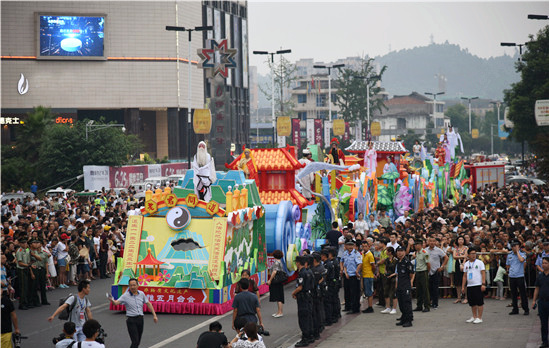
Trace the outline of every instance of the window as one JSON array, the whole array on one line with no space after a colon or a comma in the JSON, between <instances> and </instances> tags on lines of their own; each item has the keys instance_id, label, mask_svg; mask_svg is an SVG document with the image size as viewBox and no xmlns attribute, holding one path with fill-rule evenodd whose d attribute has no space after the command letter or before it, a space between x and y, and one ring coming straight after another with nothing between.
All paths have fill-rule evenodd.
<instances>
[{"instance_id":1,"label":"window","mask_svg":"<svg viewBox=\"0 0 549 348\"><path fill-rule=\"evenodd\" d=\"M435 127L438 128L444 127L444 119L442 118L437 118L435 119L436 123Z\"/></svg>"},{"instance_id":2,"label":"window","mask_svg":"<svg viewBox=\"0 0 549 348\"><path fill-rule=\"evenodd\" d=\"M307 118L307 112L298 112L298 116L300 120L306 120Z\"/></svg>"},{"instance_id":3,"label":"window","mask_svg":"<svg viewBox=\"0 0 549 348\"><path fill-rule=\"evenodd\" d=\"M326 111L318 111L317 115L319 119L328 119L328 112Z\"/></svg>"},{"instance_id":4,"label":"window","mask_svg":"<svg viewBox=\"0 0 549 348\"><path fill-rule=\"evenodd\" d=\"M307 95L305 94L299 94L297 95L298 103L307 103Z\"/></svg>"},{"instance_id":5,"label":"window","mask_svg":"<svg viewBox=\"0 0 549 348\"><path fill-rule=\"evenodd\" d=\"M331 96L331 100L332 104L335 104L337 102L337 98L336 93L332 93Z\"/></svg>"},{"instance_id":6,"label":"window","mask_svg":"<svg viewBox=\"0 0 549 348\"><path fill-rule=\"evenodd\" d=\"M397 129L405 129L406 127L406 119L402 118L398 118L397 121Z\"/></svg>"},{"instance_id":7,"label":"window","mask_svg":"<svg viewBox=\"0 0 549 348\"><path fill-rule=\"evenodd\" d=\"M436 112L441 113L444 111L444 104L436 104Z\"/></svg>"},{"instance_id":8,"label":"window","mask_svg":"<svg viewBox=\"0 0 549 348\"><path fill-rule=\"evenodd\" d=\"M317 95L316 106L319 107L323 107L327 106L326 99L327 99L327 95L325 94L319 94Z\"/></svg>"}]
</instances>

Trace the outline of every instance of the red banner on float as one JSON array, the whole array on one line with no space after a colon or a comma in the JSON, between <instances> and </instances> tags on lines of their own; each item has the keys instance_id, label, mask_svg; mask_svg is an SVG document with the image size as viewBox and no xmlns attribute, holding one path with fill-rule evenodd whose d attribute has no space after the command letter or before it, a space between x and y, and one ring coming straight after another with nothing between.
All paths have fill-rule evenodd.
<instances>
[{"instance_id":1,"label":"red banner on float","mask_svg":"<svg viewBox=\"0 0 549 348\"><path fill-rule=\"evenodd\" d=\"M323 136L322 137L323 129L323 124L321 119L315 119L314 122L314 136L315 144L322 146Z\"/></svg>"},{"instance_id":2,"label":"red banner on float","mask_svg":"<svg viewBox=\"0 0 549 348\"><path fill-rule=\"evenodd\" d=\"M300 134L301 131L300 126L300 119L292 119L292 137L293 143L298 149L301 147Z\"/></svg>"}]
</instances>

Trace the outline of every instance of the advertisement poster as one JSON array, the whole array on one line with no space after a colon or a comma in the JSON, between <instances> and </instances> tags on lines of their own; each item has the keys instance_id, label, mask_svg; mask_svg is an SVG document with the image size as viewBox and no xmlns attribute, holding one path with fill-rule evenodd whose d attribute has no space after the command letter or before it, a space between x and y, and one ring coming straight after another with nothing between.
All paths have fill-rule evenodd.
<instances>
[{"instance_id":1,"label":"advertisement poster","mask_svg":"<svg viewBox=\"0 0 549 348\"><path fill-rule=\"evenodd\" d=\"M292 119L292 141L295 146L297 146L298 150L301 146L301 143L300 138L301 140L300 132L301 134L300 125L300 120L298 119Z\"/></svg>"},{"instance_id":2,"label":"advertisement poster","mask_svg":"<svg viewBox=\"0 0 549 348\"><path fill-rule=\"evenodd\" d=\"M320 119L314 119L314 144L316 144L322 146L323 136L322 132L323 134L322 120Z\"/></svg>"}]
</instances>

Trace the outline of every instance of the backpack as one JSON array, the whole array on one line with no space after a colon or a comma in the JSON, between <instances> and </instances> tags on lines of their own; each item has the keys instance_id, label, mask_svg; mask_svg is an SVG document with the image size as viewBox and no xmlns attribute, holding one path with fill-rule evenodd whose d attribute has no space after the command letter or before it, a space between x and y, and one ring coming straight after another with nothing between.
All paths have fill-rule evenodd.
<instances>
[{"instance_id":1,"label":"backpack","mask_svg":"<svg viewBox=\"0 0 549 348\"><path fill-rule=\"evenodd\" d=\"M61 311L57 317L61 320L68 320L70 319L70 315L76 304L76 298L74 298L74 300L73 304L68 306ZM59 306L62 306L70 296L75 297L71 292L67 297L59 299Z\"/></svg>"},{"instance_id":2,"label":"backpack","mask_svg":"<svg viewBox=\"0 0 549 348\"><path fill-rule=\"evenodd\" d=\"M67 348L71 348L76 344L78 348L81 348L82 344L82 342L74 341L70 343L67 347Z\"/></svg>"}]
</instances>

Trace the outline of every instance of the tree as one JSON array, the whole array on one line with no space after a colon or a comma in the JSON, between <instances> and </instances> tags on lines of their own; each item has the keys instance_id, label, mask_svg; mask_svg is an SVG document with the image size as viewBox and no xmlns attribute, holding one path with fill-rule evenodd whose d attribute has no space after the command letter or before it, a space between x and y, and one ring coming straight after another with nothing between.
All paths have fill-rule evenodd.
<instances>
[{"instance_id":1,"label":"tree","mask_svg":"<svg viewBox=\"0 0 549 348\"><path fill-rule=\"evenodd\" d=\"M534 112L536 100L545 99L549 96L549 25L538 31L537 38L530 34L530 40L528 43L526 52L522 56L522 60L516 64L516 71L521 74L521 80L516 83L512 84L510 89L504 91L504 100L509 108L509 119L515 124L510 136L514 139L520 142L528 142L530 148L538 157L540 171L540 175L546 178L549 177L549 131L548 127L540 127L536 125Z\"/></svg>"},{"instance_id":2,"label":"tree","mask_svg":"<svg viewBox=\"0 0 549 348\"><path fill-rule=\"evenodd\" d=\"M292 63L281 55L279 64L268 59L269 68L274 76L274 84L275 116L293 116L295 112L293 111L294 105L290 98L291 94L289 93L284 94L284 89L288 90L291 86L293 81L297 79L296 73L297 69L296 65ZM271 84L259 87L260 91L264 94L267 100L271 101L273 97Z\"/></svg>"},{"instance_id":3,"label":"tree","mask_svg":"<svg viewBox=\"0 0 549 348\"><path fill-rule=\"evenodd\" d=\"M377 85L377 81L381 79L387 67L383 66L377 75L373 62L373 58L366 59L362 57L360 66L357 68L350 68L338 69L340 73L335 85L337 86L336 100L336 104L340 109L339 113L345 121L350 122L351 127L355 126L360 119L364 124L367 119L367 86L369 86L370 102L370 120L375 110L381 113L386 108L382 99L376 97L382 88Z\"/></svg>"}]
</instances>

